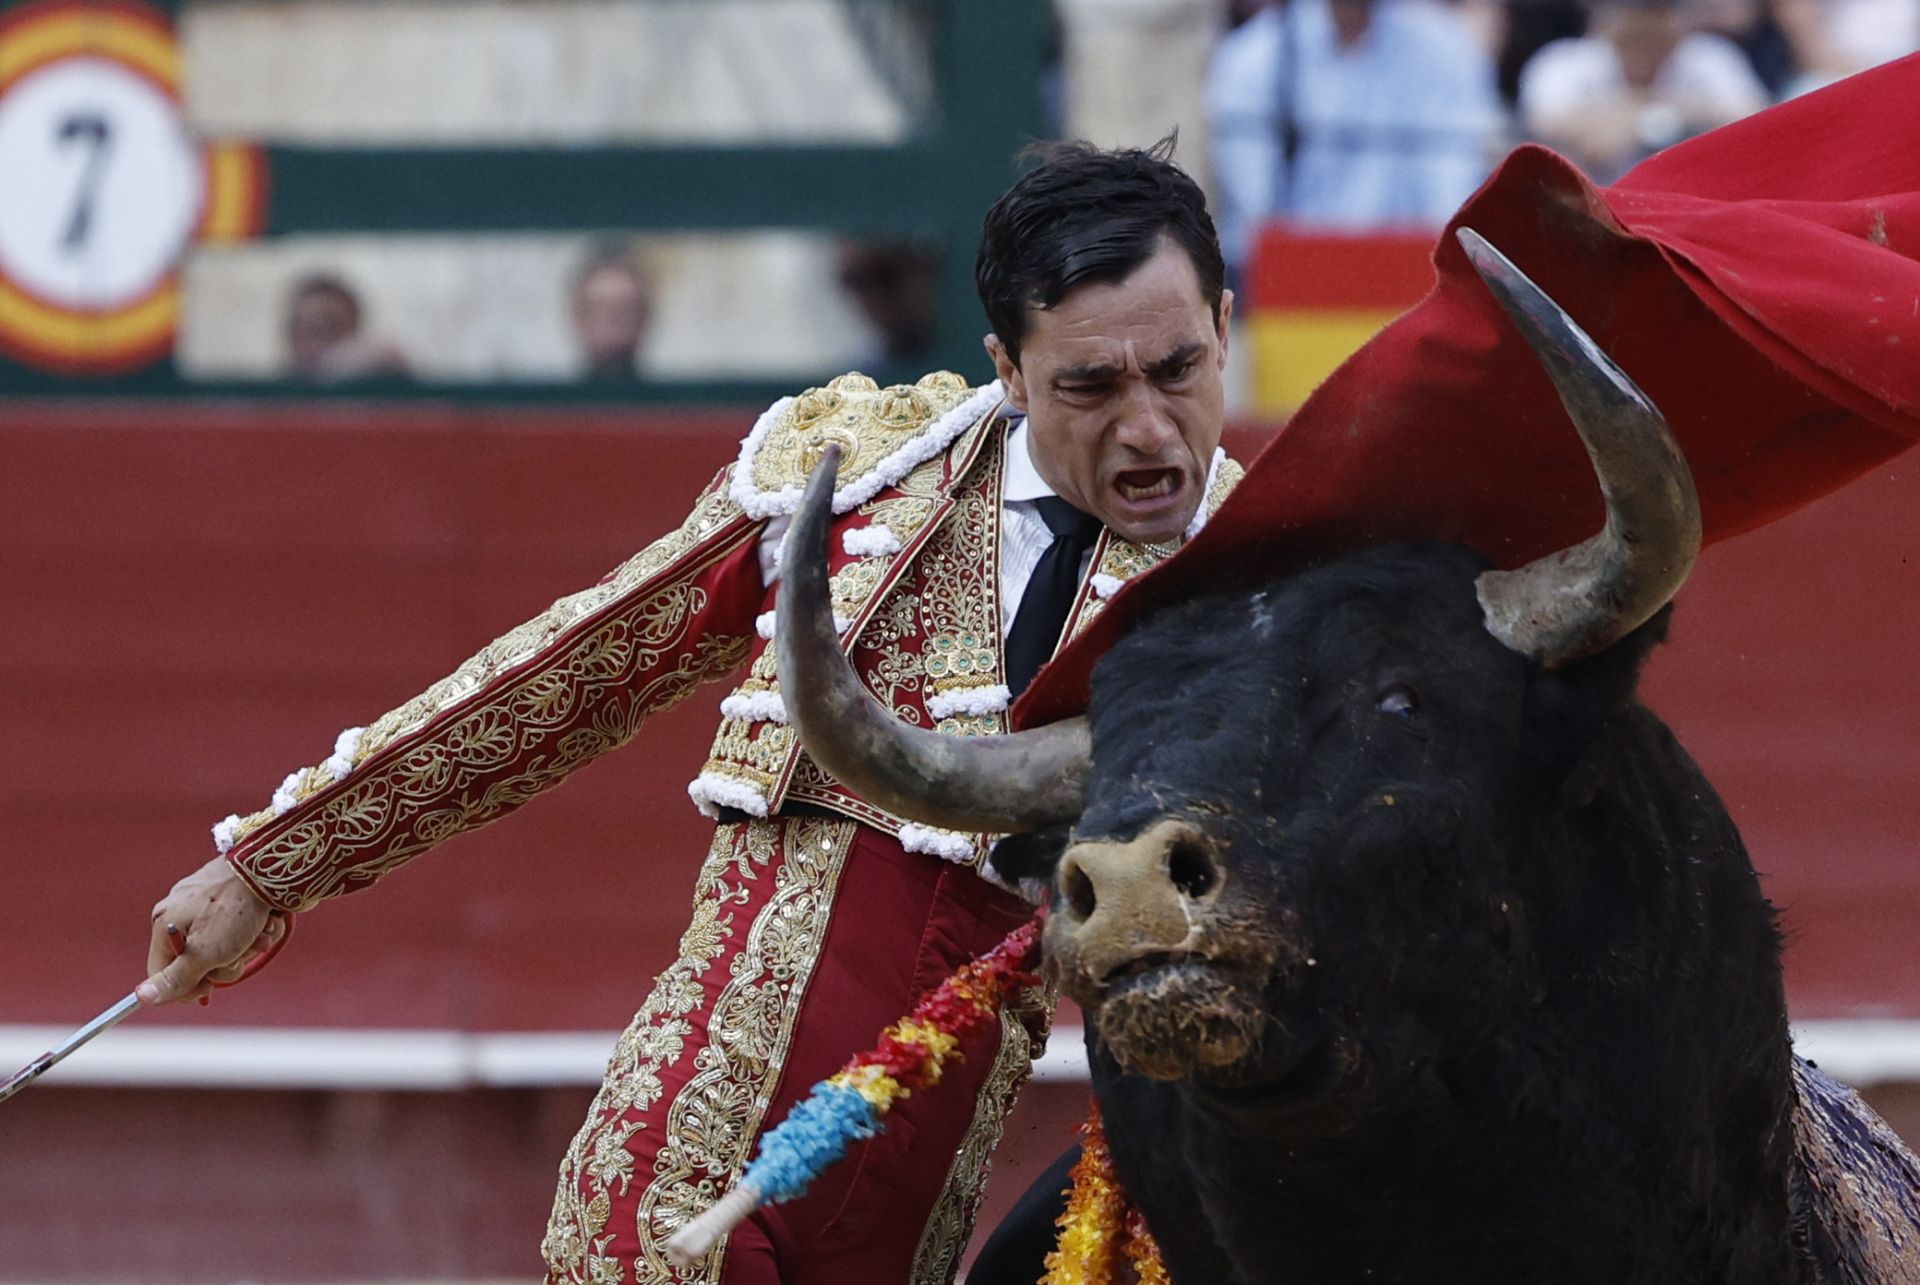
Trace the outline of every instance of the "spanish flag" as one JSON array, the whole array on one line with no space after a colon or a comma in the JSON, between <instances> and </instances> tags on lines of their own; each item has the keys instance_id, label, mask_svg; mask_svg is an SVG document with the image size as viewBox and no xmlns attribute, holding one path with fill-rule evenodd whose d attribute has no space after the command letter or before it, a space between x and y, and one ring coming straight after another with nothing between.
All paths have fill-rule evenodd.
<instances>
[{"instance_id":1,"label":"spanish flag","mask_svg":"<svg viewBox=\"0 0 1920 1285\"><path fill-rule=\"evenodd\" d=\"M1252 360L1252 407L1261 417L1282 418L1292 414L1337 367L1401 313L1420 301L1433 283L1431 234L1425 232L1347 233L1302 231L1274 222L1258 232L1240 300Z\"/></svg>"}]
</instances>

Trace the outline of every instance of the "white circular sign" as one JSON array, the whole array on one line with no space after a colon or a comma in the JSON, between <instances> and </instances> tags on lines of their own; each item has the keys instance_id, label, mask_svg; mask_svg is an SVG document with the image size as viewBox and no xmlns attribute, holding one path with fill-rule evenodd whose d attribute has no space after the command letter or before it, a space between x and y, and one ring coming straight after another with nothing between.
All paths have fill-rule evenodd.
<instances>
[{"instance_id":1,"label":"white circular sign","mask_svg":"<svg viewBox=\"0 0 1920 1285\"><path fill-rule=\"evenodd\" d=\"M154 289L174 269L198 221L204 198L204 176L198 152L186 131L178 103L157 85L123 64L82 55L54 62L19 79L0 100L0 274L50 304L77 311L106 311L133 303Z\"/></svg>"}]
</instances>

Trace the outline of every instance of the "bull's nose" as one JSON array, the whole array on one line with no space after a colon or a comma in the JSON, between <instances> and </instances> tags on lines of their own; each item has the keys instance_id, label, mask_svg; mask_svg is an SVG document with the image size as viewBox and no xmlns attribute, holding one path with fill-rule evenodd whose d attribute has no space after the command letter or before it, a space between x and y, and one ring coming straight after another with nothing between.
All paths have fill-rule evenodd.
<instances>
[{"instance_id":1,"label":"bull's nose","mask_svg":"<svg viewBox=\"0 0 1920 1285\"><path fill-rule=\"evenodd\" d=\"M1177 818L1162 818L1127 842L1092 841L1075 844L1062 858L1059 875L1062 900L1060 910L1096 975L1144 954L1187 947L1194 934L1194 910L1215 898L1224 878L1206 836L1195 825Z\"/></svg>"}]
</instances>

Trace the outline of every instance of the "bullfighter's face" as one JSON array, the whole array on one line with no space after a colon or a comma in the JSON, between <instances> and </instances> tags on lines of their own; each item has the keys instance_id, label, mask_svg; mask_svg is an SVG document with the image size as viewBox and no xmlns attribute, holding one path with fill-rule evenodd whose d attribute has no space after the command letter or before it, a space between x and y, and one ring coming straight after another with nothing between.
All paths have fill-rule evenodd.
<instances>
[{"instance_id":1,"label":"bullfighter's face","mask_svg":"<svg viewBox=\"0 0 1920 1285\"><path fill-rule=\"evenodd\" d=\"M1017 366L996 337L987 342L1012 404L1028 413L1033 463L1057 494L1135 544L1168 541L1183 533L1202 501L1210 464L1221 437L1224 411L1223 381L1232 294L1224 295L1217 323L1204 297L1191 259L1176 242L1164 238L1158 251L1122 282L1080 284L1051 308L1033 310Z\"/></svg>"}]
</instances>

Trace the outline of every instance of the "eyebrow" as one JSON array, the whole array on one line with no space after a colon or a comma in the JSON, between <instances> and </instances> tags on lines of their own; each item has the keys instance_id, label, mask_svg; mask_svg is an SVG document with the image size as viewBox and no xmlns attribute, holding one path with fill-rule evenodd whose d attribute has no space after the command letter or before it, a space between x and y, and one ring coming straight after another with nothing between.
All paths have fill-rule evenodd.
<instances>
[{"instance_id":1,"label":"eyebrow","mask_svg":"<svg viewBox=\"0 0 1920 1285\"><path fill-rule=\"evenodd\" d=\"M1120 368L1109 363L1086 363L1080 365L1064 368L1055 372L1051 382L1056 386L1069 383L1100 383L1110 381L1118 376Z\"/></svg>"},{"instance_id":2,"label":"eyebrow","mask_svg":"<svg viewBox=\"0 0 1920 1285\"><path fill-rule=\"evenodd\" d=\"M1198 342L1190 342L1176 348L1167 355L1147 367L1147 374L1157 377L1172 373L1200 357L1204 350L1204 345Z\"/></svg>"},{"instance_id":3,"label":"eyebrow","mask_svg":"<svg viewBox=\"0 0 1920 1285\"><path fill-rule=\"evenodd\" d=\"M1099 383L1111 381L1121 373L1121 368L1110 363L1096 362L1063 368L1053 375L1052 382L1055 386L1072 383ZM1158 377L1175 371L1202 355L1205 346L1198 342L1189 342L1178 347L1146 367L1146 374Z\"/></svg>"}]
</instances>

